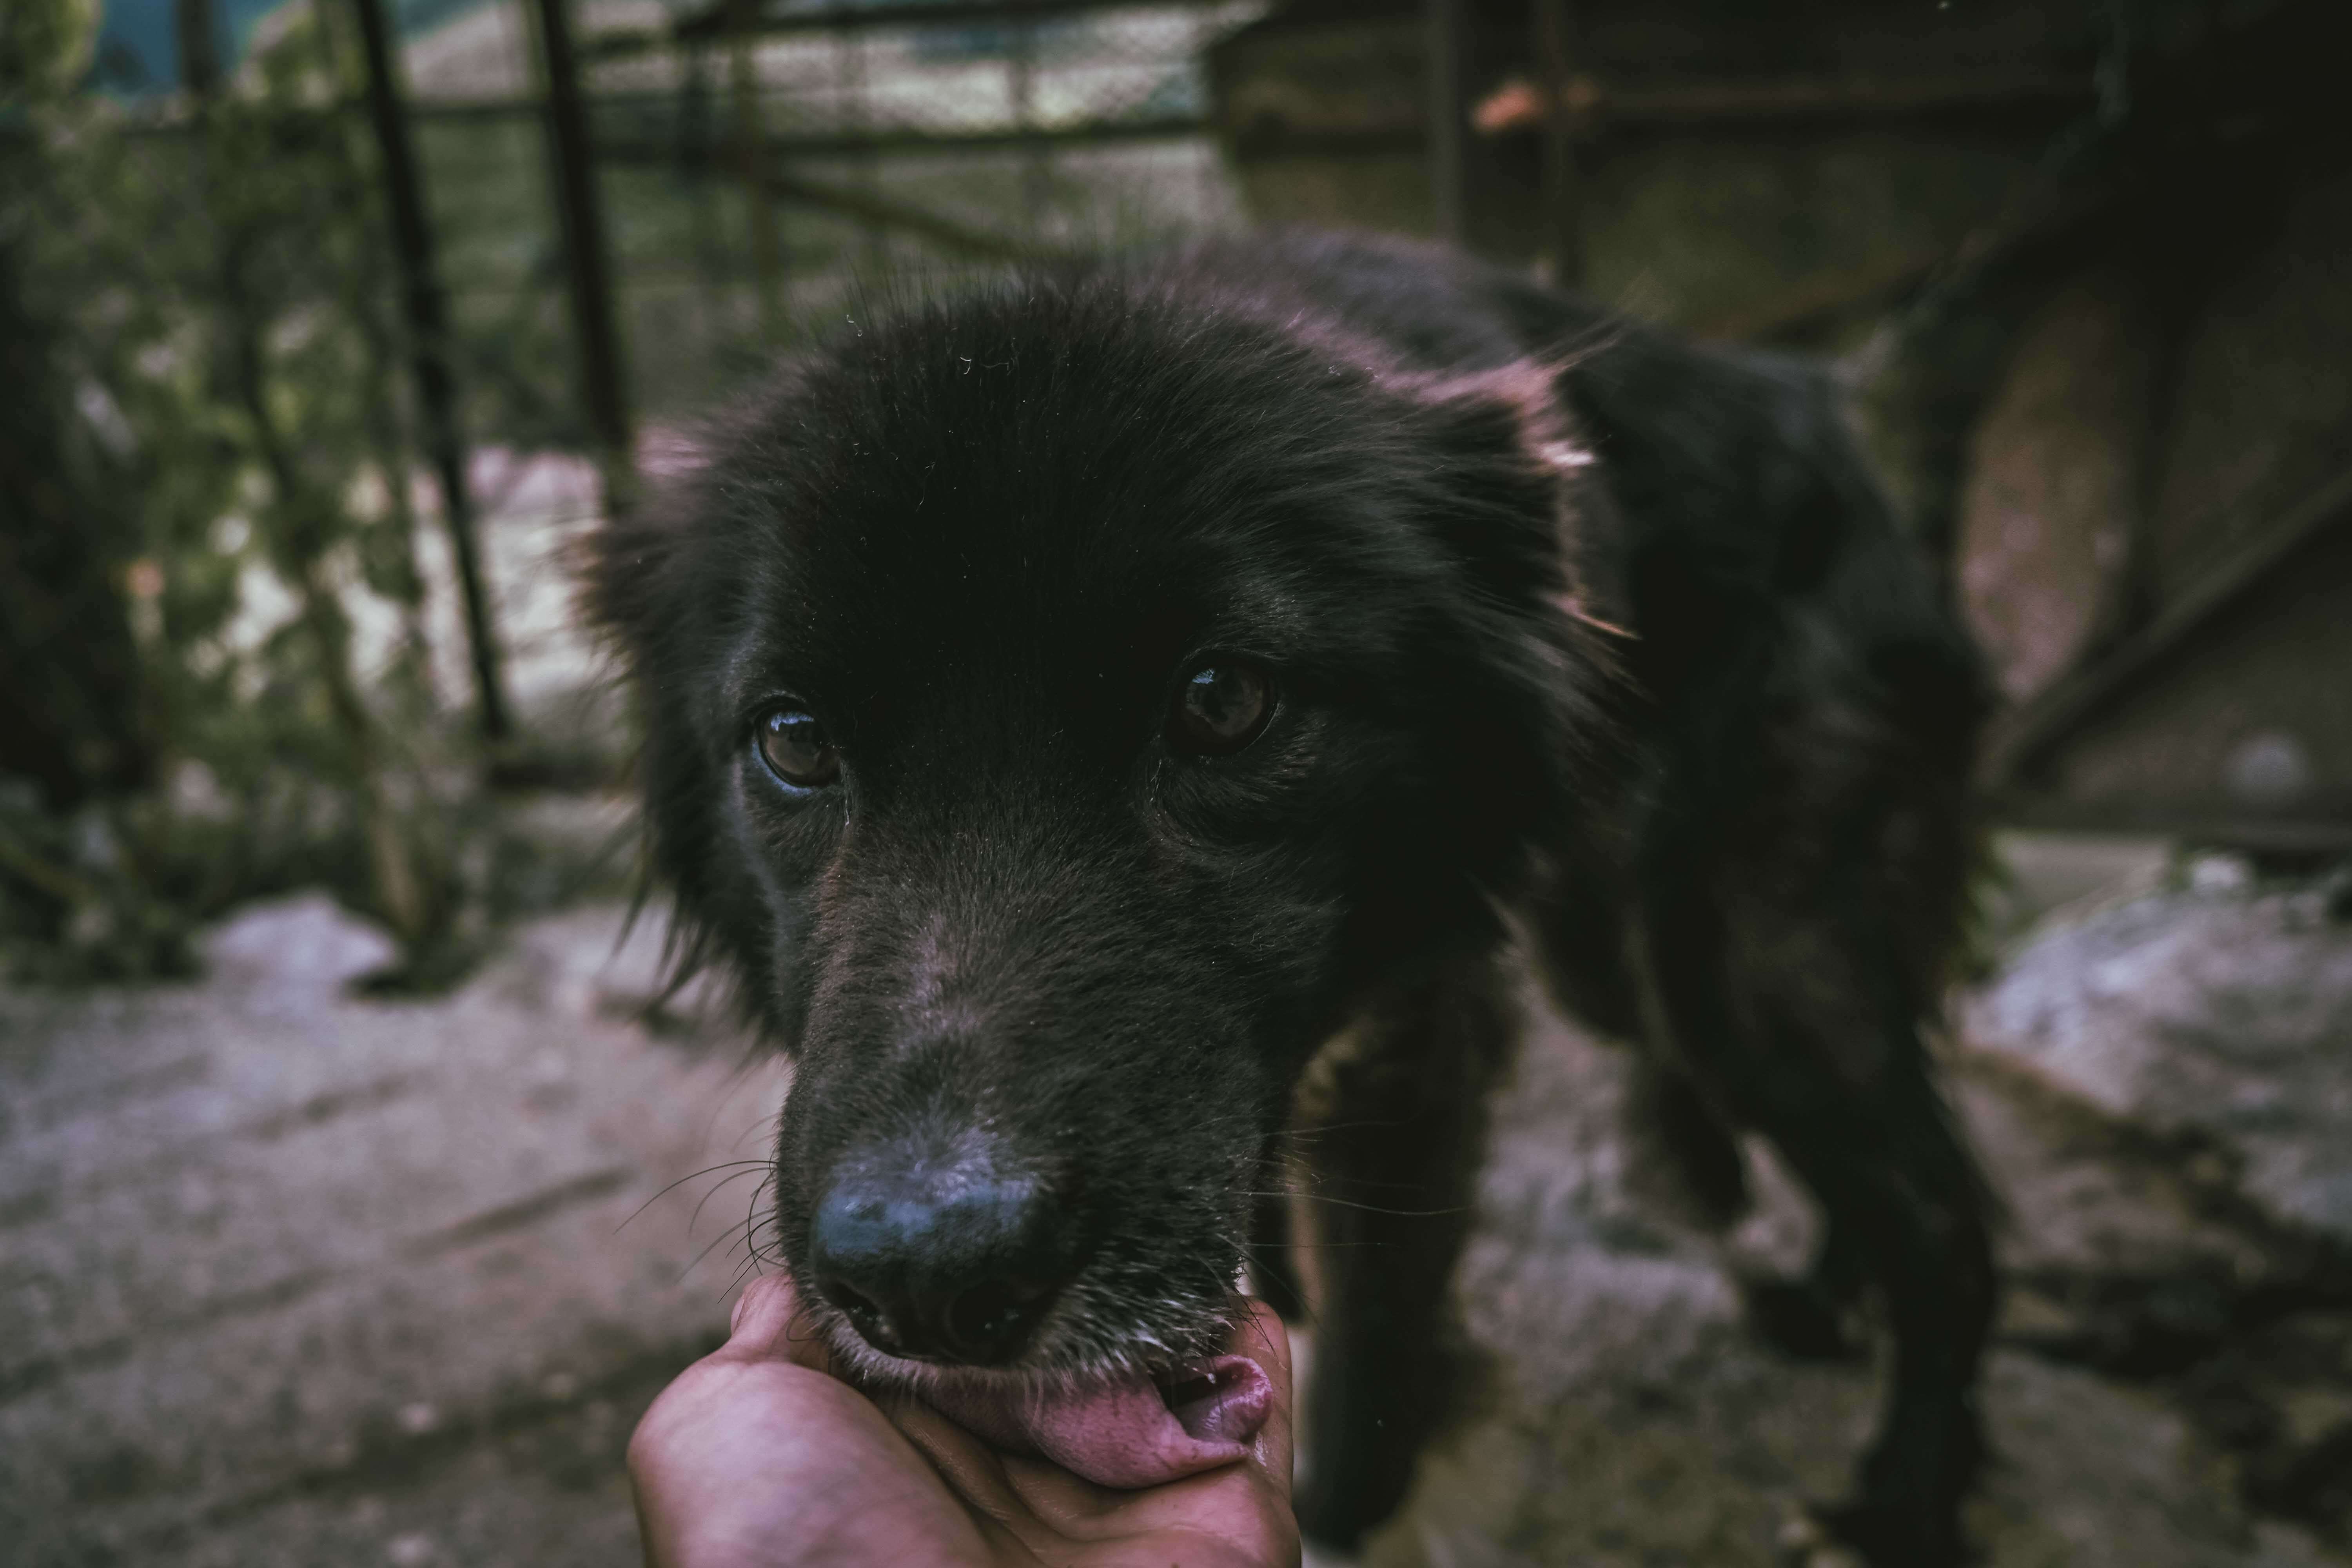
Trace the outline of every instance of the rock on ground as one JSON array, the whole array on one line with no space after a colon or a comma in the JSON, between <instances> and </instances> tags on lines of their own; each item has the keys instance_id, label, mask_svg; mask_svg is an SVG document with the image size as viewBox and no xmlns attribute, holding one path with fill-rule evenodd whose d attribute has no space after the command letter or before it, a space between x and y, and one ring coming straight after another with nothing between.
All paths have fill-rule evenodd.
<instances>
[{"instance_id":1,"label":"rock on ground","mask_svg":"<svg viewBox=\"0 0 2352 1568\"><path fill-rule=\"evenodd\" d=\"M2242 1191L2277 1219L2352 1239L2352 934L2329 914L2326 887L2257 891L2226 861L2209 861L2203 881L2101 910L2042 934L1966 1005L1963 1026L1969 1040L2107 1114L2161 1134L2193 1133L2238 1167L2231 1173Z\"/></svg>"},{"instance_id":2,"label":"rock on ground","mask_svg":"<svg viewBox=\"0 0 2352 1568\"><path fill-rule=\"evenodd\" d=\"M2338 1186L2352 1158L2352 927L2330 920L2312 889L2263 892L2225 875L2056 920L2035 933L1961 1009L1966 1029L1947 1053L1948 1087L2011 1213L2001 1247L2011 1282L1983 1396L1996 1458L1969 1521L1990 1568L2243 1568L2352 1563L2352 1240ZM1811 1216L1763 1149L1752 1149L1764 1211L1724 1243L1688 1228L1651 1202L1616 1121L1628 1085L1625 1058L1551 1019L1531 1038L1507 1098L1462 1287L1465 1316L1494 1368L1485 1403L1424 1463L1411 1503L1363 1553L1375 1568L1829 1563L1802 1521L1804 1500L1838 1496L1872 1424L1877 1384L1869 1368L1792 1364L1744 1331L1732 1271L1801 1259Z\"/></svg>"}]
</instances>

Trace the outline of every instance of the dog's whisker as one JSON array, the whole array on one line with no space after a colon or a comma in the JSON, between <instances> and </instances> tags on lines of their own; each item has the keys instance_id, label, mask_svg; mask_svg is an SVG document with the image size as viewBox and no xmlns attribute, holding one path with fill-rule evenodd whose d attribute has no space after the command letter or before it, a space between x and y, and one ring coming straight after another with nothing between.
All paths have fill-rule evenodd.
<instances>
[{"instance_id":1,"label":"dog's whisker","mask_svg":"<svg viewBox=\"0 0 2352 1568\"><path fill-rule=\"evenodd\" d=\"M747 1160L721 1163L690 1173L665 1185L647 1198L614 1228L614 1234L625 1228L663 1196L691 1181L738 1166L766 1167L771 1162L764 1160ZM706 1203L709 1194L705 1194ZM713 1193L719 1189L714 1186ZM697 1214L700 1210L698 1205Z\"/></svg>"},{"instance_id":2,"label":"dog's whisker","mask_svg":"<svg viewBox=\"0 0 2352 1568\"><path fill-rule=\"evenodd\" d=\"M764 1178L770 1169L770 1162L746 1162L750 1168L736 1171L713 1185L698 1202L688 1224L688 1234L691 1235L705 1206L726 1186L749 1175L759 1175Z\"/></svg>"},{"instance_id":3,"label":"dog's whisker","mask_svg":"<svg viewBox=\"0 0 2352 1568\"><path fill-rule=\"evenodd\" d=\"M704 1247L677 1277L677 1282L681 1283L716 1249L730 1241L743 1238L744 1226L739 1225L730 1227Z\"/></svg>"},{"instance_id":4,"label":"dog's whisker","mask_svg":"<svg viewBox=\"0 0 2352 1568\"><path fill-rule=\"evenodd\" d=\"M1446 1217L1473 1212L1473 1205L1466 1205L1428 1209L1405 1209L1382 1206L1307 1191L1293 1193L1259 1193L1249 1194L1255 1196L1294 1196L1312 1203L1396 1217Z\"/></svg>"}]
</instances>

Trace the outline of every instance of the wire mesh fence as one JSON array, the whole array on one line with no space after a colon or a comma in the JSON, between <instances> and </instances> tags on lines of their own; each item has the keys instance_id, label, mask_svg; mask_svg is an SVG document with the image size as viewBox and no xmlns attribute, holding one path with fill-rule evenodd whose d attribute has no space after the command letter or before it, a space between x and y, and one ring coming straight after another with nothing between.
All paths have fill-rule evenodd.
<instances>
[{"instance_id":1,"label":"wire mesh fence","mask_svg":"<svg viewBox=\"0 0 2352 1568\"><path fill-rule=\"evenodd\" d=\"M682 413L835 308L859 279L916 268L931 274L1236 223L1239 206L1208 133L1202 50L1265 9L1261 0L1152 5L1084 4L751 5L732 0L694 9L619 0L577 6L573 16L633 394L655 420ZM560 279L542 137L539 48L523 0L495 0L411 38L404 49L412 105L448 252L446 268L467 335L492 342L515 332L517 315L551 302Z\"/></svg>"},{"instance_id":2,"label":"wire mesh fence","mask_svg":"<svg viewBox=\"0 0 2352 1568\"><path fill-rule=\"evenodd\" d=\"M686 8L647 0L180 0L107 13L176 24L147 35L106 33L89 0L11 0L0 9L0 340L10 378L0 424L0 972L28 963L103 973L168 969L188 923L251 893L322 879L398 932L415 972L449 971L515 879L485 784L613 777L628 732L572 614L567 552L599 510L629 501L633 463L881 276L944 274L1225 226L1239 207L1210 138L1202 51L1264 9L1260 0L874 0L854 5L729 0Z\"/></svg>"}]
</instances>

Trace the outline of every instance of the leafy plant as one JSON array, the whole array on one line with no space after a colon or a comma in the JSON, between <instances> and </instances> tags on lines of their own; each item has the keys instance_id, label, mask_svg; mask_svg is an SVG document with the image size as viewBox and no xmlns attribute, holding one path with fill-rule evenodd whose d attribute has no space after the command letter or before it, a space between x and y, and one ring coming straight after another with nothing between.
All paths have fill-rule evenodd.
<instances>
[{"instance_id":1,"label":"leafy plant","mask_svg":"<svg viewBox=\"0 0 2352 1568\"><path fill-rule=\"evenodd\" d=\"M328 8L296 8L233 79L210 79L196 58L185 111L162 124L68 89L89 45L87 0L11 0L0 35L6 195L0 198L0 308L23 322L7 451L42 468L11 476L0 591L52 609L77 592L98 606L71 639L100 642L110 616L135 653L111 709L83 726L133 754L131 764L50 770L0 752L0 767L35 774L36 787L0 793L0 935L51 973L139 973L173 966L173 934L233 898L297 879L326 879L384 921L423 964L458 928L454 834L480 770L430 680L398 322L367 124L356 112L358 51Z\"/></svg>"}]
</instances>

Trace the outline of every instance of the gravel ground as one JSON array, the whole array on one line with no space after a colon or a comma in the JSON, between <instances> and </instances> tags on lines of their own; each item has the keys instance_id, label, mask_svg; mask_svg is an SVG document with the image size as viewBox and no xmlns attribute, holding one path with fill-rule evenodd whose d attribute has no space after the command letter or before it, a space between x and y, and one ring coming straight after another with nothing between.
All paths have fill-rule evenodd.
<instances>
[{"instance_id":1,"label":"gravel ground","mask_svg":"<svg viewBox=\"0 0 2352 1568\"><path fill-rule=\"evenodd\" d=\"M2001 1246L2009 1285L1984 1395L1995 1458L1970 1521L1990 1568L2267 1568L2352 1563L2352 926L2321 887L2261 889L2240 863L2209 859L2158 879L2144 858L2110 858L2120 876L2071 887L2084 857L2028 868L2080 900L2033 924L1990 980L1961 1000L1959 1037L1945 1046L1947 1082L2010 1214ZM1810 1247L1811 1215L1760 1146L1749 1157L1767 1202L1727 1242L1693 1232L1651 1204L1615 1127L1627 1077L1623 1056L1554 1023L1531 1042L1506 1100L1464 1285L1469 1323L1495 1367L1490 1398L1424 1465L1414 1500L1365 1552L1375 1568L1836 1564L1803 1522L1804 1500L1836 1496L1870 1427L1877 1385L1870 1368L1791 1364L1743 1331L1736 1272L1793 1264Z\"/></svg>"},{"instance_id":2,"label":"gravel ground","mask_svg":"<svg viewBox=\"0 0 2352 1568\"><path fill-rule=\"evenodd\" d=\"M388 956L383 940L315 897L250 910L214 934L203 983L131 992L0 994L0 1557L12 1564L625 1564L636 1561L620 1450L645 1402L721 1332L753 1180L719 1184L761 1154L782 1076L683 1009L646 1016L656 942L612 907L587 908L524 926L460 992L431 1001L362 1001L346 984ZM2043 922L1968 1004L1949 1062L1956 1095L2015 1215L2004 1245L2013 1280L1986 1398L1999 1458L1974 1518L1993 1568L2352 1565L2352 934L2312 891L2264 891L2227 868ZM1732 1271L1802 1256L1811 1218L1759 1149L1764 1210L1726 1243L1647 1206L1615 1127L1624 1058L1554 1021L1532 1039L1508 1099L1464 1286L1468 1318L1494 1368L1488 1397L1430 1457L1408 1509L1365 1552L1376 1566L1830 1563L1800 1527L1801 1500L1835 1492L1870 1422L1869 1368L1792 1365L1759 1347L1740 1327Z\"/></svg>"},{"instance_id":3,"label":"gravel ground","mask_svg":"<svg viewBox=\"0 0 2352 1568\"><path fill-rule=\"evenodd\" d=\"M0 996L0 1538L13 1564L630 1563L635 1536L618 1457L637 1413L670 1375L722 1337L730 1281L744 1253L723 1238L753 1183L727 1186L692 1225L697 1202L730 1171L663 1188L721 1162L758 1157L782 1084L772 1065L746 1068L740 1047L637 1024L655 955L649 929L615 954L622 911L593 909L533 925L457 996L385 1004L348 997L342 983L389 955L383 941L314 897L249 911L215 936L205 984L128 994Z\"/></svg>"}]
</instances>

